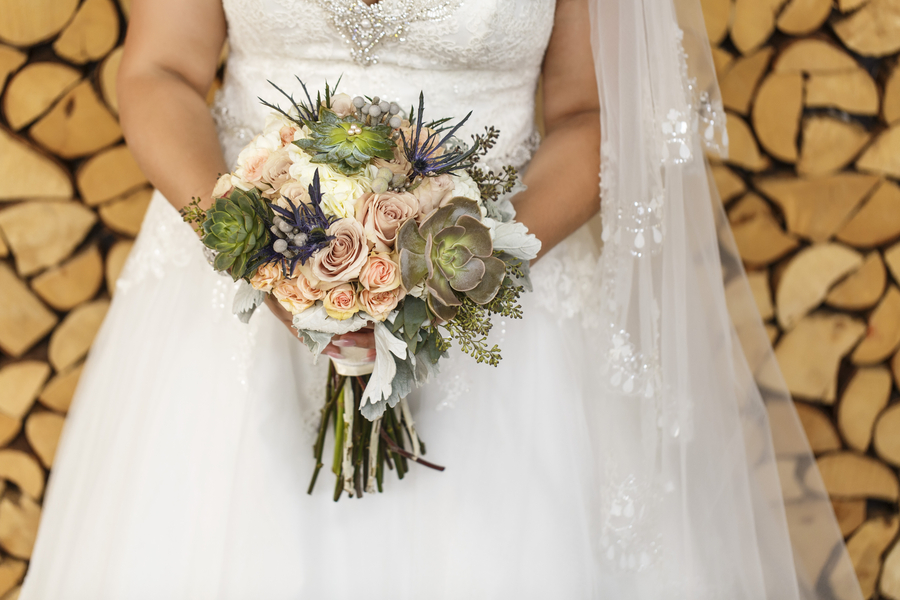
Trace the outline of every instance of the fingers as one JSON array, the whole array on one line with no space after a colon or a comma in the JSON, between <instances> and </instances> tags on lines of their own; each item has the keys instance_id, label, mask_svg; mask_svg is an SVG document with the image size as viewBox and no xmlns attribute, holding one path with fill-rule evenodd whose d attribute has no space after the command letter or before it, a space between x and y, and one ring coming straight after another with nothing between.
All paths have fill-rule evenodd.
<instances>
[{"instance_id":1,"label":"fingers","mask_svg":"<svg viewBox=\"0 0 900 600\"><path fill-rule=\"evenodd\" d=\"M341 352L340 348L333 345L334 344L330 344L323 350L323 354L331 358L340 359L347 359ZM375 360L377 355L376 349L372 348L367 351L366 360L371 362Z\"/></svg>"},{"instance_id":2,"label":"fingers","mask_svg":"<svg viewBox=\"0 0 900 600\"><path fill-rule=\"evenodd\" d=\"M333 337L332 344L338 347L348 347L375 348L375 344L374 333L370 330L361 330L363 331L349 333Z\"/></svg>"}]
</instances>

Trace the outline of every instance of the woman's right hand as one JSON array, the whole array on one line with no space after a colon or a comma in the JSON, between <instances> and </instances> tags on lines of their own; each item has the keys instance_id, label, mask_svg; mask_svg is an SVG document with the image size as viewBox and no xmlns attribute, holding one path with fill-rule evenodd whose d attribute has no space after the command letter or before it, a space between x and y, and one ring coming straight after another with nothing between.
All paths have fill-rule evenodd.
<instances>
[{"instance_id":1,"label":"woman's right hand","mask_svg":"<svg viewBox=\"0 0 900 600\"><path fill-rule=\"evenodd\" d=\"M374 331L370 328L366 328L360 331L334 336L322 353L332 358L342 358L341 349L351 347L368 348L368 358L374 361L376 352L375 348ZM302 338L292 324L293 315L282 306L271 294L266 294L265 303L274 315L290 330L292 335Z\"/></svg>"}]
</instances>

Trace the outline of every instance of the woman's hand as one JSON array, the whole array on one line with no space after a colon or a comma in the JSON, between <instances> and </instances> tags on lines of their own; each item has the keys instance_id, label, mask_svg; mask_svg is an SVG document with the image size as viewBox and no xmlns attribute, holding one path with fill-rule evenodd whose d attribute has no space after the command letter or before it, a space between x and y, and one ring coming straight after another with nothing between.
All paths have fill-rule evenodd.
<instances>
[{"instance_id":1,"label":"woman's hand","mask_svg":"<svg viewBox=\"0 0 900 600\"><path fill-rule=\"evenodd\" d=\"M333 358L342 358L341 349L351 347L365 348L369 350L367 358L371 360L375 359L375 346L374 333L372 327L367 327L360 331L335 336L322 353ZM292 321L293 317L291 313L282 306L271 294L266 294L265 303L274 315L291 331L292 335L298 336L298 331L293 328Z\"/></svg>"}]
</instances>

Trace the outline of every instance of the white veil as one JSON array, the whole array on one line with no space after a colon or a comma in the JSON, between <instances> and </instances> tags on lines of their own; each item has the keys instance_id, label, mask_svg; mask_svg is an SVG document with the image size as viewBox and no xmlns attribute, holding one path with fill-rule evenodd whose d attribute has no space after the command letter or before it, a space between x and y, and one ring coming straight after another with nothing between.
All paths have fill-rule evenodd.
<instances>
[{"instance_id":1,"label":"white veil","mask_svg":"<svg viewBox=\"0 0 900 600\"><path fill-rule=\"evenodd\" d=\"M604 372L586 377L585 386L595 390L593 404L587 408L598 482L597 500L602 508L592 536L598 545L600 597L771 599L862 599L859 587L828 498L759 317L719 199L710 187L703 150L722 152L727 148L720 98L698 0L591 0L592 39L602 110L601 210L603 250L600 260L602 306L596 306L602 328L594 341Z\"/></svg>"}]
</instances>

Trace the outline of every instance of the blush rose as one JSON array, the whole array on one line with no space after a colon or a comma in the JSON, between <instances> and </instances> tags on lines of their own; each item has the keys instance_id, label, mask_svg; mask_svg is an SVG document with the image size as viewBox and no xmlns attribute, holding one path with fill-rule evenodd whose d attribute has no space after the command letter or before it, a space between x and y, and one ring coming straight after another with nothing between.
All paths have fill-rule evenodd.
<instances>
[{"instance_id":1,"label":"blush rose","mask_svg":"<svg viewBox=\"0 0 900 600\"><path fill-rule=\"evenodd\" d=\"M320 282L323 289L329 289L358 277L361 270L368 260L368 247L365 230L359 222L351 218L345 218L337 221L330 226L327 232L333 238L329 245L313 255L311 268L313 276Z\"/></svg>"},{"instance_id":2,"label":"blush rose","mask_svg":"<svg viewBox=\"0 0 900 600\"><path fill-rule=\"evenodd\" d=\"M323 304L328 316L338 320L345 320L351 317L360 310L357 294L353 286L348 283L344 283L333 288L326 293L323 299Z\"/></svg>"},{"instance_id":3,"label":"blush rose","mask_svg":"<svg viewBox=\"0 0 900 600\"><path fill-rule=\"evenodd\" d=\"M374 245L374 249L379 252L388 252L393 250L397 232L403 223L417 214L419 207L418 200L410 193L387 192L382 194L365 193L358 198L356 204L356 214L357 218L364 228L366 236Z\"/></svg>"}]
</instances>

